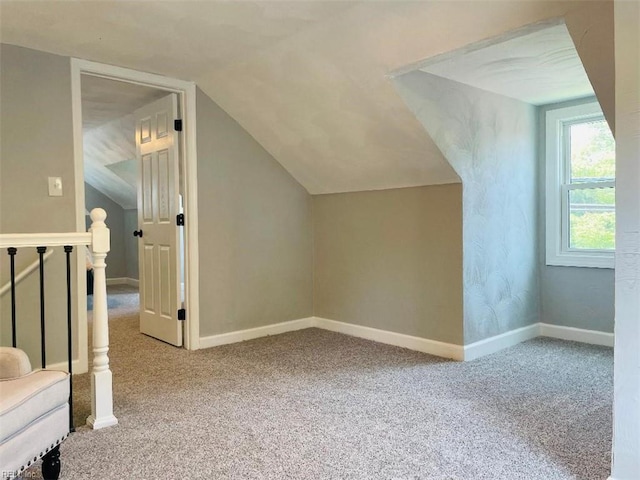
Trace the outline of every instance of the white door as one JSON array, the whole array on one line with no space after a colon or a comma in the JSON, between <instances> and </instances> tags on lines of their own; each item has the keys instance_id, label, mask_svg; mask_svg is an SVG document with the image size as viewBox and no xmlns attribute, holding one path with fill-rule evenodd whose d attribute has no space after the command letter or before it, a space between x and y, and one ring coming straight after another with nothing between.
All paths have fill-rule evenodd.
<instances>
[{"instance_id":1,"label":"white door","mask_svg":"<svg viewBox=\"0 0 640 480\"><path fill-rule=\"evenodd\" d=\"M178 275L179 231L176 220L179 213L179 147L177 133L174 129L174 121L177 117L177 94L171 94L135 111L137 160L139 164L138 189L138 231L134 232L139 239L140 297L140 332L177 346L182 346L182 326L178 318L180 291L180 279Z\"/></svg>"}]
</instances>

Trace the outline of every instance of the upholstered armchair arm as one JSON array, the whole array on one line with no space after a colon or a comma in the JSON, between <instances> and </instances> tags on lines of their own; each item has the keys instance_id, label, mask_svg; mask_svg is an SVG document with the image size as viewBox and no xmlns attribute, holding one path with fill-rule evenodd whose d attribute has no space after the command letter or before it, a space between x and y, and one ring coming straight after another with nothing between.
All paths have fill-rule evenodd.
<instances>
[{"instance_id":1,"label":"upholstered armchair arm","mask_svg":"<svg viewBox=\"0 0 640 480\"><path fill-rule=\"evenodd\" d=\"M25 352L17 348L7 347L0 347L0 380L22 377L32 371L31 365L28 357Z\"/></svg>"}]
</instances>

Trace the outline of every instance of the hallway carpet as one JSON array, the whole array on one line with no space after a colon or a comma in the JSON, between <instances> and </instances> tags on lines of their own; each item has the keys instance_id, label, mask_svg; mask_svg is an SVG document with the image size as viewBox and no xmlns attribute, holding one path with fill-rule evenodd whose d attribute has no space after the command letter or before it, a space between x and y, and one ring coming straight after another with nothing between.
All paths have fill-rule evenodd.
<instances>
[{"instance_id":1,"label":"hallway carpet","mask_svg":"<svg viewBox=\"0 0 640 480\"><path fill-rule=\"evenodd\" d=\"M116 319L128 316L132 316L136 315L139 307L139 300L138 287L119 284L107 286L107 303L110 319ZM87 307L89 311L89 319L91 319L93 304L93 295L87 296Z\"/></svg>"},{"instance_id":2,"label":"hallway carpet","mask_svg":"<svg viewBox=\"0 0 640 480\"><path fill-rule=\"evenodd\" d=\"M472 362L459 363L322 330L311 329L195 352L175 348L139 334L135 311L111 318L111 359L118 426L94 432L83 426L62 445L63 479L457 479L545 479L606 479L609 473L611 441L612 349L541 338ZM80 426L90 411L89 375L80 375L76 382L76 414Z\"/></svg>"}]
</instances>

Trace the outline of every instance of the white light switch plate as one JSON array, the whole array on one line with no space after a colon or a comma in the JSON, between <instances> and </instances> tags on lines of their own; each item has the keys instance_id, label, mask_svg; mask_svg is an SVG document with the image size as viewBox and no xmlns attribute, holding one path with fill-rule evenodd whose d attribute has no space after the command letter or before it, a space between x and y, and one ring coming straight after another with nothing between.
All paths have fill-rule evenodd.
<instances>
[{"instance_id":1,"label":"white light switch plate","mask_svg":"<svg viewBox=\"0 0 640 480\"><path fill-rule=\"evenodd\" d=\"M63 194L62 185L62 181L61 177L48 177L48 184L49 196L62 196Z\"/></svg>"}]
</instances>

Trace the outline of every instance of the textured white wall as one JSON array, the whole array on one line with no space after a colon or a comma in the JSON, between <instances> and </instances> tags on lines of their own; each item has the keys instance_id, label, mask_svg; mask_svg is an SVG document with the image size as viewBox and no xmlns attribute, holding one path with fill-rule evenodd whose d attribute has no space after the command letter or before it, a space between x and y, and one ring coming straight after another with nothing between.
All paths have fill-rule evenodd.
<instances>
[{"instance_id":1,"label":"textured white wall","mask_svg":"<svg viewBox=\"0 0 640 480\"><path fill-rule=\"evenodd\" d=\"M537 212L536 111L531 105L422 72L412 72L396 78L395 83L399 92L461 178L463 183L463 271L464 293L464 340L466 344L537 322L539 317L539 301L536 216Z\"/></svg>"},{"instance_id":2,"label":"textured white wall","mask_svg":"<svg viewBox=\"0 0 640 480\"><path fill-rule=\"evenodd\" d=\"M640 270L640 197L638 187L640 176L640 66L640 2L615 1L616 126L617 186L616 198L617 212L615 292L616 296L614 379L614 425L612 478L616 480L634 480L640 478Z\"/></svg>"}]
</instances>

